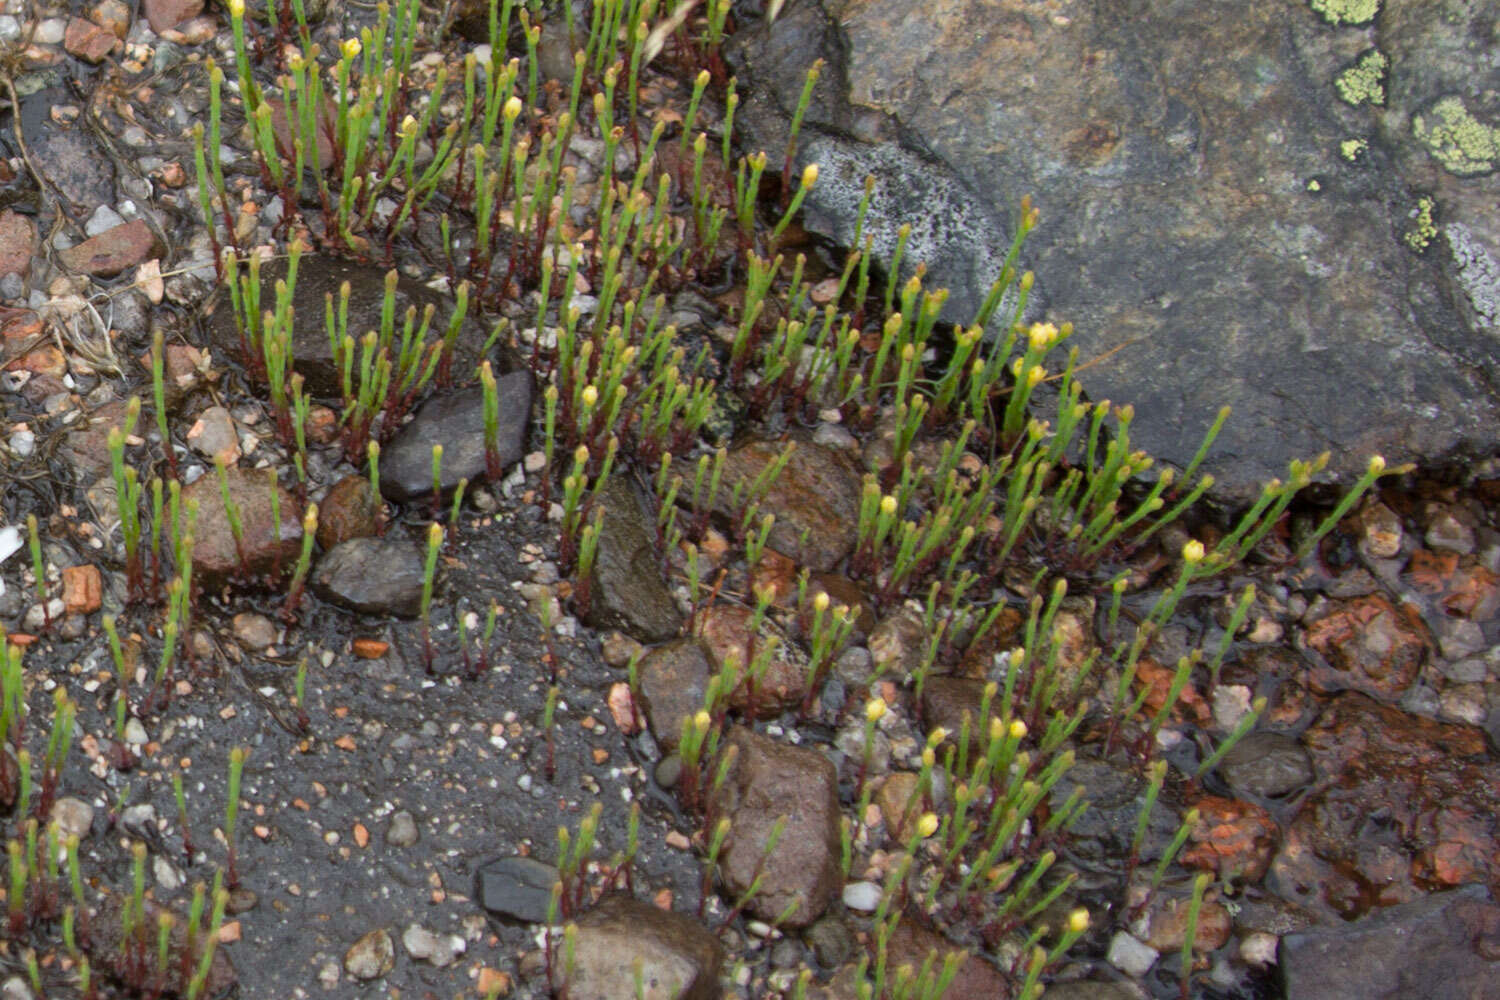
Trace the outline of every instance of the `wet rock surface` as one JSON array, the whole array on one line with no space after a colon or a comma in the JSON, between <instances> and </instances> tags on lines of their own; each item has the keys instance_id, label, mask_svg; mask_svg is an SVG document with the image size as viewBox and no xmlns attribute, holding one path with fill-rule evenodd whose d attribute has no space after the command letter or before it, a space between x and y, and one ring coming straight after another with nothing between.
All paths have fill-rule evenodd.
<instances>
[{"instance_id":1,"label":"wet rock surface","mask_svg":"<svg viewBox=\"0 0 1500 1000\"><path fill-rule=\"evenodd\" d=\"M1493 448L1497 395L1480 370L1494 361L1500 219L1494 166L1465 160L1454 134L1467 121L1477 135L1496 127L1495 109L1472 96L1496 81L1470 7L1446 17L1430 4L1384 4L1369 25L1331 25L1305 4L1259 5L1232 19L1190 1L1134 9L1004 3L980 13L972 5L811 1L790 4L774 25L738 35L730 53L747 102L740 113L757 147L781 151L808 64L828 60L797 144L797 164L819 162L821 179L808 198L810 227L848 245L866 174L877 176L877 193L866 226L882 259L890 260L900 223L921 214L903 259L926 262L935 281L952 289L947 312L968 323L998 270L1021 196L1032 195L1044 222L1026 243L1027 263L1039 276L1036 309L1072 320L1098 395L1136 402L1133 439L1169 463L1185 464L1221 404L1235 408L1210 462L1220 495L1248 499L1291 458L1332 450L1336 472L1353 476L1370 454L1441 461ZM1372 49L1389 59L1382 100L1350 106L1333 81ZM1421 227L1419 193L1427 192L1432 220Z\"/></svg>"},{"instance_id":2,"label":"wet rock surface","mask_svg":"<svg viewBox=\"0 0 1500 1000\"><path fill-rule=\"evenodd\" d=\"M1280 949L1279 958L1286 996L1315 998L1362 997L1381 1000L1420 995L1441 1000L1490 996L1500 980L1500 909L1486 885L1468 885L1377 911L1351 923L1330 925L1287 935Z\"/></svg>"}]
</instances>

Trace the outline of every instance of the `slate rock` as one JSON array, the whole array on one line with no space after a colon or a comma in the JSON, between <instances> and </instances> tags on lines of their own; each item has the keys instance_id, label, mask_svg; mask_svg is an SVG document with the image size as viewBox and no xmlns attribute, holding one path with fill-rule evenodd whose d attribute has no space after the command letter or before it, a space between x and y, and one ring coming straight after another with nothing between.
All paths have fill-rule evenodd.
<instances>
[{"instance_id":1,"label":"slate rock","mask_svg":"<svg viewBox=\"0 0 1500 1000\"><path fill-rule=\"evenodd\" d=\"M207 472L183 490L183 507L196 500L199 506L193 553L194 579L210 591L230 581L260 583L291 571L300 552L302 512L293 495L283 487L276 486L279 510L279 535L272 510L270 477L265 470L248 471L235 467L226 470L227 493L238 512L242 530L243 562L230 525L217 473Z\"/></svg>"},{"instance_id":2,"label":"slate rock","mask_svg":"<svg viewBox=\"0 0 1500 1000\"><path fill-rule=\"evenodd\" d=\"M396 534L381 537L356 537L338 544L320 558L311 577L312 590L322 599L356 612L414 618L420 614L424 567L423 553L413 542Z\"/></svg>"},{"instance_id":3,"label":"slate rock","mask_svg":"<svg viewBox=\"0 0 1500 1000\"><path fill-rule=\"evenodd\" d=\"M780 926L800 929L818 921L843 884L840 857L840 819L836 769L826 757L814 750L782 743L739 726L731 731L727 745L737 748L737 759L711 804L712 814L729 818L732 824L720 859L720 874L732 897L743 894L759 874L762 887L748 905L748 911L766 920L776 920L794 901L798 906ZM786 817L785 827L774 851L767 855L765 845L779 817Z\"/></svg>"},{"instance_id":4,"label":"slate rock","mask_svg":"<svg viewBox=\"0 0 1500 1000\"><path fill-rule=\"evenodd\" d=\"M1486 885L1473 884L1376 911L1357 921L1325 925L1286 935L1279 946L1278 961L1286 996L1304 1000L1392 1000L1419 996L1429 1000L1471 1000L1495 996L1500 979L1500 910Z\"/></svg>"},{"instance_id":5,"label":"slate rock","mask_svg":"<svg viewBox=\"0 0 1500 1000\"><path fill-rule=\"evenodd\" d=\"M683 620L662 576L658 562L654 523L650 520L634 490L620 478L614 476L605 483L599 498L605 513L591 582L590 601L584 621L597 629L618 629L643 642L658 642L677 636Z\"/></svg>"},{"instance_id":6,"label":"slate rock","mask_svg":"<svg viewBox=\"0 0 1500 1000\"><path fill-rule=\"evenodd\" d=\"M531 858L518 856L494 859L481 865L476 875L476 896L483 907L496 915L530 923L542 923L547 919L552 887L559 878L558 869Z\"/></svg>"},{"instance_id":7,"label":"slate rock","mask_svg":"<svg viewBox=\"0 0 1500 1000\"><path fill-rule=\"evenodd\" d=\"M878 178L865 226L879 260L890 261L900 223L916 225L901 269L928 264L928 285L950 287L946 318L971 323L1015 231L1014 216L1022 195L1032 195L1042 222L1027 240L1022 264L1037 274L1028 316L1074 322L1089 395L1135 405L1131 442L1178 468L1190 461L1216 411L1227 402L1235 409L1207 463L1219 498L1244 503L1294 458L1333 452L1327 475L1349 481L1375 452L1390 461L1452 462L1493 451L1500 439L1500 392L1485 374L1500 361L1500 175L1493 166L1500 86L1486 5L1386 3L1372 27L1331 25L1304 3L1248 5L1229 18L1215 5L1178 0L1152 4L1071 5L1065 18L1022 4L986 7L905 0L791 0L774 24L739 31L725 50L744 99L736 120L750 149L782 150L809 64L827 60L799 135L794 172L815 161L822 171L804 206L804 226L849 247L865 176ZM1390 62L1384 106L1341 101L1335 80L1377 44ZM1458 135L1482 137L1465 157Z\"/></svg>"},{"instance_id":8,"label":"slate rock","mask_svg":"<svg viewBox=\"0 0 1500 1000\"><path fill-rule=\"evenodd\" d=\"M440 484L444 495L452 492L462 478L475 485L485 479L488 469L485 449L482 387L476 386L435 396L427 401L381 453L380 482L382 495L398 503L432 495L432 446L441 443L444 449L440 470ZM497 445L499 464L506 468L521 459L530 417L532 382L530 372L516 371L496 378L499 403Z\"/></svg>"},{"instance_id":9,"label":"slate rock","mask_svg":"<svg viewBox=\"0 0 1500 1000\"><path fill-rule=\"evenodd\" d=\"M640 996L647 1000L716 1000L720 997L719 972L724 952L716 937L700 923L683 914L666 911L619 893L607 897L579 919L574 961L563 988L570 1000L617 1000L622 997ZM635 992L634 965L640 963L644 993Z\"/></svg>"}]
</instances>

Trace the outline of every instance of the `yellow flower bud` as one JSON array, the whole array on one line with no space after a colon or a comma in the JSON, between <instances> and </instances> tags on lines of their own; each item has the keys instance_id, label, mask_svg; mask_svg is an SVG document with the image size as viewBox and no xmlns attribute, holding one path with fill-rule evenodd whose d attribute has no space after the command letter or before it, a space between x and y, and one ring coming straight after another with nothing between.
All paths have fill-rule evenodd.
<instances>
[{"instance_id":1,"label":"yellow flower bud","mask_svg":"<svg viewBox=\"0 0 1500 1000\"><path fill-rule=\"evenodd\" d=\"M362 50L361 42L356 38L349 38L342 43L341 48L343 57L346 61L350 61L359 56ZM239 6L243 7L242 1Z\"/></svg>"},{"instance_id":2,"label":"yellow flower bud","mask_svg":"<svg viewBox=\"0 0 1500 1000\"><path fill-rule=\"evenodd\" d=\"M923 815L918 821L917 826L918 833L924 838L931 837L937 830L939 826L939 819L935 813L929 812Z\"/></svg>"},{"instance_id":3,"label":"yellow flower bud","mask_svg":"<svg viewBox=\"0 0 1500 1000\"><path fill-rule=\"evenodd\" d=\"M922 763L924 768L931 769L935 764L935 754L933 748L929 747L923 750L921 757Z\"/></svg>"},{"instance_id":4,"label":"yellow flower bud","mask_svg":"<svg viewBox=\"0 0 1500 1000\"><path fill-rule=\"evenodd\" d=\"M700 709L694 716L694 726L698 733L702 734L706 734L711 724L711 718L708 712Z\"/></svg>"},{"instance_id":5,"label":"yellow flower bud","mask_svg":"<svg viewBox=\"0 0 1500 1000\"><path fill-rule=\"evenodd\" d=\"M1049 347L1057 337L1058 333L1056 326L1050 323L1036 323L1031 325L1028 335L1029 343L1032 350L1040 352Z\"/></svg>"},{"instance_id":6,"label":"yellow flower bud","mask_svg":"<svg viewBox=\"0 0 1500 1000\"><path fill-rule=\"evenodd\" d=\"M1011 722L1009 726L1009 735L1012 739L1017 740L1024 738L1027 734L1028 728L1024 721L1018 719Z\"/></svg>"},{"instance_id":7,"label":"yellow flower bud","mask_svg":"<svg viewBox=\"0 0 1500 1000\"><path fill-rule=\"evenodd\" d=\"M242 20L245 12L245 5L244 0L228 0L227 6L232 18L236 20Z\"/></svg>"},{"instance_id":8,"label":"yellow flower bud","mask_svg":"<svg viewBox=\"0 0 1500 1000\"><path fill-rule=\"evenodd\" d=\"M886 714L887 708L885 701L881 698L875 697L868 700L865 707L865 718L872 723L876 722Z\"/></svg>"},{"instance_id":9,"label":"yellow flower bud","mask_svg":"<svg viewBox=\"0 0 1500 1000\"><path fill-rule=\"evenodd\" d=\"M941 744L948 736L948 731L943 727L939 726L930 731L927 738L927 747L934 748Z\"/></svg>"},{"instance_id":10,"label":"yellow flower bud","mask_svg":"<svg viewBox=\"0 0 1500 1000\"><path fill-rule=\"evenodd\" d=\"M591 384L584 388L582 395L582 399L583 405L587 408L591 408L597 404L599 394L597 388Z\"/></svg>"},{"instance_id":11,"label":"yellow flower bud","mask_svg":"<svg viewBox=\"0 0 1500 1000\"><path fill-rule=\"evenodd\" d=\"M1386 462L1382 455L1375 455L1370 458L1368 468L1370 474L1378 476L1386 469Z\"/></svg>"},{"instance_id":12,"label":"yellow flower bud","mask_svg":"<svg viewBox=\"0 0 1500 1000\"><path fill-rule=\"evenodd\" d=\"M511 96L505 103L503 107L503 113L507 121L512 121L518 117L521 112L523 106L520 98L516 96Z\"/></svg>"},{"instance_id":13,"label":"yellow flower bud","mask_svg":"<svg viewBox=\"0 0 1500 1000\"><path fill-rule=\"evenodd\" d=\"M1027 378L1028 386L1035 386L1044 380L1046 376L1046 371L1041 365L1034 365L1027 373Z\"/></svg>"},{"instance_id":14,"label":"yellow flower bud","mask_svg":"<svg viewBox=\"0 0 1500 1000\"><path fill-rule=\"evenodd\" d=\"M880 505L880 512L887 517L895 515L897 508L897 503L896 498L892 495L887 495L882 498Z\"/></svg>"},{"instance_id":15,"label":"yellow flower bud","mask_svg":"<svg viewBox=\"0 0 1500 1000\"><path fill-rule=\"evenodd\" d=\"M1205 549L1203 543L1195 539L1192 539L1185 543L1182 549L1182 557L1185 562L1191 565L1201 562L1205 555Z\"/></svg>"},{"instance_id":16,"label":"yellow flower bud","mask_svg":"<svg viewBox=\"0 0 1500 1000\"><path fill-rule=\"evenodd\" d=\"M819 171L818 165L814 163L806 166L802 174L801 181L801 185L803 189L809 189L815 184L818 177Z\"/></svg>"},{"instance_id":17,"label":"yellow flower bud","mask_svg":"<svg viewBox=\"0 0 1500 1000\"><path fill-rule=\"evenodd\" d=\"M825 591L819 591L813 599L813 607L816 612L824 612L828 609L830 602L829 594Z\"/></svg>"},{"instance_id":18,"label":"yellow flower bud","mask_svg":"<svg viewBox=\"0 0 1500 1000\"><path fill-rule=\"evenodd\" d=\"M1068 916L1067 926L1069 931L1075 934L1082 934L1090 927L1090 914L1085 908L1078 908L1071 911Z\"/></svg>"}]
</instances>

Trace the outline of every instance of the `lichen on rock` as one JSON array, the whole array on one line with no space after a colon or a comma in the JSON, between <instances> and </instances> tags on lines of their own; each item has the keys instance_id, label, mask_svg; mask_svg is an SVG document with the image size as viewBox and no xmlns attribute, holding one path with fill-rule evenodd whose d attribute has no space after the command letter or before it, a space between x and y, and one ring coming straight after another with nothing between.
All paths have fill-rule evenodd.
<instances>
[{"instance_id":1,"label":"lichen on rock","mask_svg":"<svg viewBox=\"0 0 1500 1000\"><path fill-rule=\"evenodd\" d=\"M1353 107L1367 102L1381 107L1385 102L1384 80L1389 61L1384 53L1372 48L1363 53L1355 62L1336 77L1335 85L1341 99Z\"/></svg>"},{"instance_id":2,"label":"lichen on rock","mask_svg":"<svg viewBox=\"0 0 1500 1000\"><path fill-rule=\"evenodd\" d=\"M1372 21L1380 9L1380 0L1309 0L1309 6L1331 24L1338 25L1364 25Z\"/></svg>"},{"instance_id":3,"label":"lichen on rock","mask_svg":"<svg viewBox=\"0 0 1500 1000\"><path fill-rule=\"evenodd\" d=\"M1437 102L1429 114L1414 115L1412 124L1413 134L1448 171L1459 176L1471 176L1492 171L1500 159L1500 129L1488 125L1473 116L1459 97L1449 96Z\"/></svg>"}]
</instances>

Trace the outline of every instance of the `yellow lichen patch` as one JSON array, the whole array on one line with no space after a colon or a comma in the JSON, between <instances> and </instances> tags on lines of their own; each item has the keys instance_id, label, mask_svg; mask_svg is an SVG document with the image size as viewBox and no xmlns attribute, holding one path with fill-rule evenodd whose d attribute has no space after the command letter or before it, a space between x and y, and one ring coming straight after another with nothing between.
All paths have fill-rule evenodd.
<instances>
[{"instance_id":1,"label":"yellow lichen patch","mask_svg":"<svg viewBox=\"0 0 1500 1000\"><path fill-rule=\"evenodd\" d=\"M1348 162L1355 162L1368 148L1368 142L1361 138L1344 140L1340 145L1340 155Z\"/></svg>"},{"instance_id":2,"label":"yellow lichen patch","mask_svg":"<svg viewBox=\"0 0 1500 1000\"><path fill-rule=\"evenodd\" d=\"M1462 176L1484 173L1494 169L1500 159L1500 130L1485 124L1472 116L1459 97L1447 97L1434 106L1430 115L1416 115L1413 119L1413 134L1449 172Z\"/></svg>"},{"instance_id":3,"label":"yellow lichen patch","mask_svg":"<svg viewBox=\"0 0 1500 1000\"><path fill-rule=\"evenodd\" d=\"M1337 76L1335 85L1341 99L1354 107L1366 102L1377 106L1385 104L1384 79L1388 64L1386 55L1375 49L1370 49L1361 55L1355 63Z\"/></svg>"},{"instance_id":4,"label":"yellow lichen patch","mask_svg":"<svg viewBox=\"0 0 1500 1000\"><path fill-rule=\"evenodd\" d=\"M1369 23L1379 11L1380 0L1309 0L1309 7L1330 23L1336 25L1361 25Z\"/></svg>"},{"instance_id":5,"label":"yellow lichen patch","mask_svg":"<svg viewBox=\"0 0 1500 1000\"><path fill-rule=\"evenodd\" d=\"M1424 196L1419 198L1415 210L1410 214L1414 224L1404 235L1403 239L1410 249L1419 253L1425 250L1438 233L1433 217L1434 203L1432 198Z\"/></svg>"}]
</instances>

